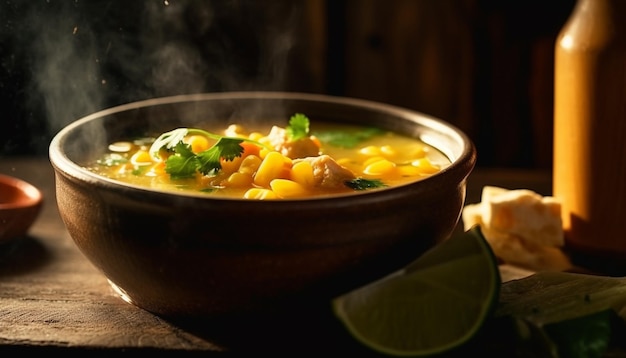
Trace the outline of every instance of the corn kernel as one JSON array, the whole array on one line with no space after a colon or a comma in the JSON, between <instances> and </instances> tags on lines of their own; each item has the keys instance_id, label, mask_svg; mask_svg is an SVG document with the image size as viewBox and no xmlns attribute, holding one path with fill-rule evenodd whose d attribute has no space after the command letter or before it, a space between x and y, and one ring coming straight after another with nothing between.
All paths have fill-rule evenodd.
<instances>
[{"instance_id":1,"label":"corn kernel","mask_svg":"<svg viewBox=\"0 0 626 358\"><path fill-rule=\"evenodd\" d=\"M269 152L262 161L254 177L254 183L259 186L264 187L268 187L271 180L278 178L284 175L286 161L284 156L278 152Z\"/></svg>"},{"instance_id":2,"label":"corn kernel","mask_svg":"<svg viewBox=\"0 0 626 358\"><path fill-rule=\"evenodd\" d=\"M367 146L360 149L359 152L361 154L369 156L380 156L381 154L379 147L371 145L372 146Z\"/></svg>"},{"instance_id":3,"label":"corn kernel","mask_svg":"<svg viewBox=\"0 0 626 358\"><path fill-rule=\"evenodd\" d=\"M422 145L417 145L419 146L415 146L415 149L411 151L411 156L414 158L421 158L426 156L428 152L428 148Z\"/></svg>"},{"instance_id":4,"label":"corn kernel","mask_svg":"<svg viewBox=\"0 0 626 358\"><path fill-rule=\"evenodd\" d=\"M379 160L367 165L363 171L364 174L376 176L385 176L390 175L395 173L396 167L395 163L385 159Z\"/></svg>"},{"instance_id":5,"label":"corn kernel","mask_svg":"<svg viewBox=\"0 0 626 358\"><path fill-rule=\"evenodd\" d=\"M274 199L278 199L278 197L272 190L259 188L251 188L245 192L243 197L246 199L269 200Z\"/></svg>"},{"instance_id":6,"label":"corn kernel","mask_svg":"<svg viewBox=\"0 0 626 358\"><path fill-rule=\"evenodd\" d=\"M310 162L305 161L301 161L293 165L291 172L291 179L296 182L305 187L313 187L315 184L315 180L313 172L313 168Z\"/></svg>"},{"instance_id":7,"label":"corn kernel","mask_svg":"<svg viewBox=\"0 0 626 358\"><path fill-rule=\"evenodd\" d=\"M206 137L199 135L192 135L186 138L185 138L184 142L190 145L191 147L191 151L194 153L198 153L202 152L206 150L210 147L209 142L209 141Z\"/></svg>"},{"instance_id":8,"label":"corn kernel","mask_svg":"<svg viewBox=\"0 0 626 358\"><path fill-rule=\"evenodd\" d=\"M262 160L263 159L267 156L267 154L273 151L263 147L262 147L259 151L259 156Z\"/></svg>"},{"instance_id":9,"label":"corn kernel","mask_svg":"<svg viewBox=\"0 0 626 358\"><path fill-rule=\"evenodd\" d=\"M249 140L250 139L256 141L261 141L259 140L265 136L259 132L253 132L248 135Z\"/></svg>"},{"instance_id":10,"label":"corn kernel","mask_svg":"<svg viewBox=\"0 0 626 358\"><path fill-rule=\"evenodd\" d=\"M412 162L412 165L420 169L421 173L424 174L432 174L440 171L440 168L432 164L428 158L421 158Z\"/></svg>"},{"instance_id":11,"label":"corn kernel","mask_svg":"<svg viewBox=\"0 0 626 358\"><path fill-rule=\"evenodd\" d=\"M412 177L419 176L423 174L421 170L417 167L412 165L405 165L397 167L397 168L399 175L405 177Z\"/></svg>"},{"instance_id":12,"label":"corn kernel","mask_svg":"<svg viewBox=\"0 0 626 358\"><path fill-rule=\"evenodd\" d=\"M388 145L385 145L380 147L380 153L386 157L387 158L392 158L396 156L396 152L395 151L392 147Z\"/></svg>"},{"instance_id":13,"label":"corn kernel","mask_svg":"<svg viewBox=\"0 0 626 358\"><path fill-rule=\"evenodd\" d=\"M138 151L132 155L130 160L133 165L140 165L140 166L153 164L152 158L148 152L148 151L141 150L139 151Z\"/></svg>"},{"instance_id":14,"label":"corn kernel","mask_svg":"<svg viewBox=\"0 0 626 358\"><path fill-rule=\"evenodd\" d=\"M258 156L254 155L247 155L241 162L241 164L238 170L240 173L253 175L258 169L262 161Z\"/></svg>"},{"instance_id":15,"label":"corn kernel","mask_svg":"<svg viewBox=\"0 0 626 358\"><path fill-rule=\"evenodd\" d=\"M368 166L371 164L382 160L386 160L384 157L380 156L375 156L367 159L363 162L363 166L367 167Z\"/></svg>"},{"instance_id":16,"label":"corn kernel","mask_svg":"<svg viewBox=\"0 0 626 358\"><path fill-rule=\"evenodd\" d=\"M308 195L308 192L306 188L300 184L294 181L286 179L275 179L270 182L270 186L272 190L278 197L283 198L291 198L302 197Z\"/></svg>"},{"instance_id":17,"label":"corn kernel","mask_svg":"<svg viewBox=\"0 0 626 358\"><path fill-rule=\"evenodd\" d=\"M225 185L231 186L234 187L249 187L252 183L252 175L250 174L246 174L238 172L235 172L230 175L226 181Z\"/></svg>"}]
</instances>

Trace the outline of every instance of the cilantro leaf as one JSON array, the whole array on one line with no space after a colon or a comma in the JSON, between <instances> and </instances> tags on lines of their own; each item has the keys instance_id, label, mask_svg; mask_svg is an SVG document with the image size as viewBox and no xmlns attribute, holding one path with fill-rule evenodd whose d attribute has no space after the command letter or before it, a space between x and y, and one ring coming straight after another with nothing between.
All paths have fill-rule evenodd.
<instances>
[{"instance_id":1,"label":"cilantro leaf","mask_svg":"<svg viewBox=\"0 0 626 358\"><path fill-rule=\"evenodd\" d=\"M237 157L241 156L244 150L244 148L239 144L243 142L243 139L238 138L223 137L214 145L220 149L221 156L226 160L231 161Z\"/></svg>"},{"instance_id":2,"label":"cilantro leaf","mask_svg":"<svg viewBox=\"0 0 626 358\"><path fill-rule=\"evenodd\" d=\"M383 133L382 129L371 127L354 132L339 130L317 132L313 134L323 142L339 147L348 148L354 148L362 142L373 137Z\"/></svg>"},{"instance_id":3,"label":"cilantro leaf","mask_svg":"<svg viewBox=\"0 0 626 358\"><path fill-rule=\"evenodd\" d=\"M198 160L195 154L191 150L191 146L181 141L174 147L175 154L167 158L165 171L173 178L188 178L194 176L199 166Z\"/></svg>"},{"instance_id":4,"label":"cilantro leaf","mask_svg":"<svg viewBox=\"0 0 626 358\"><path fill-rule=\"evenodd\" d=\"M198 165L197 170L203 174L206 175L221 169L220 159L221 155L221 152L219 147L214 146L206 150L197 154L196 159L198 161Z\"/></svg>"},{"instance_id":5,"label":"cilantro leaf","mask_svg":"<svg viewBox=\"0 0 626 358\"><path fill-rule=\"evenodd\" d=\"M197 159L199 163L198 170L203 174L208 174L214 171L217 171L221 169L220 158L224 158L225 160L232 161L234 158L242 155L244 148L239 144L244 140L240 139L223 137L209 149L197 154Z\"/></svg>"},{"instance_id":6,"label":"cilantro leaf","mask_svg":"<svg viewBox=\"0 0 626 358\"><path fill-rule=\"evenodd\" d=\"M352 189L357 190L366 190L375 188L386 187L387 185L382 182L382 181L378 179L373 179L357 178L345 182L345 185Z\"/></svg>"},{"instance_id":7,"label":"cilantro leaf","mask_svg":"<svg viewBox=\"0 0 626 358\"><path fill-rule=\"evenodd\" d=\"M293 142L306 137L309 132L309 127L310 123L308 117L300 113L296 113L289 119L289 124L286 128L286 132L289 140Z\"/></svg>"}]
</instances>

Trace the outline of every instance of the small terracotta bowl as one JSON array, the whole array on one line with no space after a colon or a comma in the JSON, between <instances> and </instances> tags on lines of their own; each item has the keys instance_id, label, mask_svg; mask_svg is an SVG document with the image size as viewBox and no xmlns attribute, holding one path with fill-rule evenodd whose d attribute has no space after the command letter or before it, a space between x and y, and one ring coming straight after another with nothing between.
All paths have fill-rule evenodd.
<instances>
[{"instance_id":1,"label":"small terracotta bowl","mask_svg":"<svg viewBox=\"0 0 626 358\"><path fill-rule=\"evenodd\" d=\"M208 322L212 319L232 316L245 317L247 313L291 307L307 307L308 303L328 304L330 298L364 284L402 267L453 232L464 204L466 179L475 165L477 151L468 137L449 123L409 110L367 101L321 95L271 92L197 94L153 99L108 109L83 118L62 129L51 142L49 155L56 174L56 195L61 216L77 246L94 265L99 268L126 300L153 313L179 321L188 319ZM311 199L263 201L209 197L205 195L164 192L105 179L83 167L105 152L109 143L140 133L161 133L177 127L198 127L209 121L222 125L252 120L272 123L298 112L317 120L378 126L419 138L441 150L452 161L451 165L435 175L411 184L368 193Z\"/></svg>"},{"instance_id":2,"label":"small terracotta bowl","mask_svg":"<svg viewBox=\"0 0 626 358\"><path fill-rule=\"evenodd\" d=\"M14 177L0 174L0 244L5 243L17 238L25 236L37 217L41 209L43 200L43 196L39 189L29 183Z\"/></svg>"}]
</instances>

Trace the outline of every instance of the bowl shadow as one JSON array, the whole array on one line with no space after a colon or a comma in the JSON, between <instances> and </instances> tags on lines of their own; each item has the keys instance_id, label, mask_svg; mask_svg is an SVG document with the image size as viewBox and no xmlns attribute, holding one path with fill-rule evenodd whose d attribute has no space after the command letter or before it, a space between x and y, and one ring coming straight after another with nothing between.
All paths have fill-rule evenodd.
<instances>
[{"instance_id":1,"label":"bowl shadow","mask_svg":"<svg viewBox=\"0 0 626 358\"><path fill-rule=\"evenodd\" d=\"M180 329L199 337L220 347L227 353L260 353L283 354L292 353L300 356L308 354L335 353L357 355L361 357L377 356L374 352L359 343L353 338L334 315L329 300L326 304L291 307L281 307L280 310L245 315L240 317L232 316L214 319L210 323L190 320L163 319Z\"/></svg>"},{"instance_id":2,"label":"bowl shadow","mask_svg":"<svg viewBox=\"0 0 626 358\"><path fill-rule=\"evenodd\" d=\"M27 235L26 236L15 238L9 241L0 244L0 278L35 271L46 265L51 259L51 255L44 245L34 237Z\"/></svg>"}]
</instances>

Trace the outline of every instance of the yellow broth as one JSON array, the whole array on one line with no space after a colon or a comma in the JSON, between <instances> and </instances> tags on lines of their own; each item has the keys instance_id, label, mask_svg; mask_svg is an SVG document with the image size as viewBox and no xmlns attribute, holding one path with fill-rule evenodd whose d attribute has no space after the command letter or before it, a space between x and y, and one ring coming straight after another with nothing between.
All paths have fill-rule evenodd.
<instances>
[{"instance_id":1,"label":"yellow broth","mask_svg":"<svg viewBox=\"0 0 626 358\"><path fill-rule=\"evenodd\" d=\"M436 149L417 139L392 132L368 127L320 122L310 124L310 132L305 140L318 146L316 156L306 155L307 160L289 157L282 148L273 146L270 138L274 133L272 129L249 131L237 124L210 132L231 138L243 138L253 140L242 144L245 149L241 156L235 158L231 161L220 159L221 169L206 174L198 173L188 178L176 178L169 174L167 168L167 155L157 160L148 151L156 138L149 137L111 143L108 153L92 163L86 168L100 175L127 183L167 191L194 191L213 196L254 199L287 199L362 192L379 188L354 188L347 185L345 175L351 175L353 179L375 180L382 184L381 188L401 185L419 180L438 172L450 164L449 159ZM199 153L215 144L216 140L198 136L186 136L184 141L194 153ZM321 156L331 161L330 166L326 160L321 164ZM337 144L332 140L338 138L341 143Z\"/></svg>"}]
</instances>

